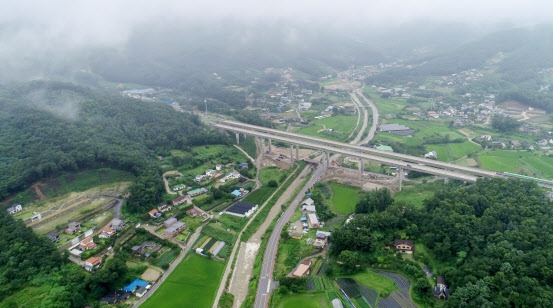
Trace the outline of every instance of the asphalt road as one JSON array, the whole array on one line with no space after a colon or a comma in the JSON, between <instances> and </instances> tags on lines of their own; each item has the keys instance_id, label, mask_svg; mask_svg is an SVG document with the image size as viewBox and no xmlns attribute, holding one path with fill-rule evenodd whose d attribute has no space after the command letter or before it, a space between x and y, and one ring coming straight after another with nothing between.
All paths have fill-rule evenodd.
<instances>
[{"instance_id":1,"label":"asphalt road","mask_svg":"<svg viewBox=\"0 0 553 308\"><path fill-rule=\"evenodd\" d=\"M365 144L367 143L374 138L379 120L379 115L378 110L374 104L367 98L363 95L362 88L356 90L357 94L363 98L363 99L372 110L372 122L371 127L368 134L366 138L361 141L360 144Z\"/></svg>"},{"instance_id":2,"label":"asphalt road","mask_svg":"<svg viewBox=\"0 0 553 308\"><path fill-rule=\"evenodd\" d=\"M315 170L311 178L294 199L277 221L276 225L272 232L268 242L263 259L261 273L259 279L254 307L258 308L267 307L270 293L274 267L274 263L277 251L280 235L285 225L289 220L304 197L306 192L313 186L325 170L324 163L321 163L319 168Z\"/></svg>"}]
</instances>

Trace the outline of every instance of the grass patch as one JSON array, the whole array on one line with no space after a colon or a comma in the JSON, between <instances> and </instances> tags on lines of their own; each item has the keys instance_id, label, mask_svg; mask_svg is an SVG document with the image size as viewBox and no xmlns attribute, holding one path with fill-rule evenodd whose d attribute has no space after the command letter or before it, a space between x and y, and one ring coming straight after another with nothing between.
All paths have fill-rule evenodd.
<instances>
[{"instance_id":1,"label":"grass patch","mask_svg":"<svg viewBox=\"0 0 553 308\"><path fill-rule=\"evenodd\" d=\"M255 140L252 135L251 137L245 139L241 137L239 145L248 155L255 159L256 155L257 146L256 145Z\"/></svg>"},{"instance_id":2,"label":"grass patch","mask_svg":"<svg viewBox=\"0 0 553 308\"><path fill-rule=\"evenodd\" d=\"M319 137L333 140L342 141L346 139L354 129L357 122L357 115L353 116L338 115L322 119L317 119L313 120L313 124L306 127L301 128L294 132L301 134ZM325 126L327 130L328 129L332 129L332 132L328 131L322 131L318 133L319 130L324 129Z\"/></svg>"},{"instance_id":3,"label":"grass patch","mask_svg":"<svg viewBox=\"0 0 553 308\"><path fill-rule=\"evenodd\" d=\"M263 185L268 185L269 181L274 180L278 183L283 173L278 167L266 167L268 168L264 168L259 171L259 179Z\"/></svg>"},{"instance_id":4,"label":"grass patch","mask_svg":"<svg viewBox=\"0 0 553 308\"><path fill-rule=\"evenodd\" d=\"M159 288L142 306L143 308L153 307L182 307L184 303L194 303L194 307L204 307L208 308L212 306L222 274L224 270L224 264L205 258L193 253L191 253L179 264L166 280Z\"/></svg>"},{"instance_id":5,"label":"grass patch","mask_svg":"<svg viewBox=\"0 0 553 308\"><path fill-rule=\"evenodd\" d=\"M341 184L334 182L330 184L333 192L332 194L331 201L329 205L332 211L337 214L347 214L352 213L355 209L355 207L359 200L360 189L352 186Z\"/></svg>"},{"instance_id":6,"label":"grass patch","mask_svg":"<svg viewBox=\"0 0 553 308\"><path fill-rule=\"evenodd\" d=\"M158 257L155 261L154 265L161 268L166 268L163 266L168 266L172 261L176 259L179 254L180 253L176 250L171 250L167 251L162 255Z\"/></svg>"}]
</instances>

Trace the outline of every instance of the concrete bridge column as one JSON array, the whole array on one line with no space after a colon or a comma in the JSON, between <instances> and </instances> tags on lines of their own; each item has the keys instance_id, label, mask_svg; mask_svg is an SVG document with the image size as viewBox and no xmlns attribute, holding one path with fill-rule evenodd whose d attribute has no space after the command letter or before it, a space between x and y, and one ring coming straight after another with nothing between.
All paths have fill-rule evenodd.
<instances>
[{"instance_id":1,"label":"concrete bridge column","mask_svg":"<svg viewBox=\"0 0 553 308\"><path fill-rule=\"evenodd\" d=\"M398 172L399 187L399 191L403 190L402 189L402 184L404 173L404 171L402 167L399 167L398 171L399 173Z\"/></svg>"},{"instance_id":2,"label":"concrete bridge column","mask_svg":"<svg viewBox=\"0 0 553 308\"><path fill-rule=\"evenodd\" d=\"M300 161L299 160L299 145L297 145L295 146L296 150L296 160Z\"/></svg>"},{"instance_id":3,"label":"concrete bridge column","mask_svg":"<svg viewBox=\"0 0 553 308\"><path fill-rule=\"evenodd\" d=\"M326 168L329 168L330 166L330 157L328 152L325 152L326 156Z\"/></svg>"},{"instance_id":4,"label":"concrete bridge column","mask_svg":"<svg viewBox=\"0 0 553 308\"><path fill-rule=\"evenodd\" d=\"M243 138L246 139L247 138L247 134L245 133L243 133Z\"/></svg>"},{"instance_id":5,"label":"concrete bridge column","mask_svg":"<svg viewBox=\"0 0 553 308\"><path fill-rule=\"evenodd\" d=\"M265 157L265 152L266 152L265 148L266 144L265 143L265 139L263 138L261 138L261 155L263 160Z\"/></svg>"},{"instance_id":6,"label":"concrete bridge column","mask_svg":"<svg viewBox=\"0 0 553 308\"><path fill-rule=\"evenodd\" d=\"M444 184L450 183L449 182L449 177L445 177L444 180Z\"/></svg>"},{"instance_id":7,"label":"concrete bridge column","mask_svg":"<svg viewBox=\"0 0 553 308\"><path fill-rule=\"evenodd\" d=\"M272 153L272 140L270 139L268 139L269 151L269 153Z\"/></svg>"},{"instance_id":8,"label":"concrete bridge column","mask_svg":"<svg viewBox=\"0 0 553 308\"><path fill-rule=\"evenodd\" d=\"M290 157L291 165L292 167L294 162L293 151L293 147L294 147L291 143L290 146Z\"/></svg>"},{"instance_id":9,"label":"concrete bridge column","mask_svg":"<svg viewBox=\"0 0 553 308\"><path fill-rule=\"evenodd\" d=\"M358 179L361 180L363 172L364 166L364 162L362 158L360 158L358 164L358 168L359 172Z\"/></svg>"},{"instance_id":10,"label":"concrete bridge column","mask_svg":"<svg viewBox=\"0 0 553 308\"><path fill-rule=\"evenodd\" d=\"M236 144L239 144L239 133L236 133Z\"/></svg>"}]
</instances>

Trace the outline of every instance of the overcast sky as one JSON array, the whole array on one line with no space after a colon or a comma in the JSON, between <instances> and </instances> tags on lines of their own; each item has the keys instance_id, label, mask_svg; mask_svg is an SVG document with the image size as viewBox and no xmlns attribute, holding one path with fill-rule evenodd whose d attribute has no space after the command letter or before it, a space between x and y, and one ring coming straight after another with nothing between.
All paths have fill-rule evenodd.
<instances>
[{"instance_id":1,"label":"overcast sky","mask_svg":"<svg viewBox=\"0 0 553 308\"><path fill-rule=\"evenodd\" d=\"M374 27L398 25L415 20L455 21L488 24L500 23L505 24L526 25L553 21L553 1L543 0L465 0L459 1L437 0L339 0L332 1L320 0L281 0L277 1L261 0L187 0L183 1L165 0L96 0L92 1L66 0L43 1L15 0L3 0L0 12L0 23L4 25L9 24L22 26L3 33L22 35L30 38L34 36L55 39L63 39L76 44L86 42L107 44L124 41L135 26L148 21L180 20L187 21L215 23L222 17L232 17L247 21L256 21L282 19L290 19L302 23L324 23L347 26L363 25Z\"/></svg>"}]
</instances>

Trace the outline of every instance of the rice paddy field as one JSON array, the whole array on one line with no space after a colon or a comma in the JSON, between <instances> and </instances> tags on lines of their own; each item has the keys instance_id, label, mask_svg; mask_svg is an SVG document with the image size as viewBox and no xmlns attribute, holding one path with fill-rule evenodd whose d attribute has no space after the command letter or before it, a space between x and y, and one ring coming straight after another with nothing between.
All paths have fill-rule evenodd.
<instances>
[{"instance_id":1,"label":"rice paddy field","mask_svg":"<svg viewBox=\"0 0 553 308\"><path fill-rule=\"evenodd\" d=\"M553 179L553 158L540 153L525 151L492 150L491 150L489 151L484 151L478 155L478 159L481 163L481 167L485 169L505 172L509 172L549 179Z\"/></svg>"},{"instance_id":2,"label":"rice paddy field","mask_svg":"<svg viewBox=\"0 0 553 308\"><path fill-rule=\"evenodd\" d=\"M159 288L141 307L148 308L183 307L184 303L193 303L193 307L211 307L224 269L224 264L198 255L192 252L181 262Z\"/></svg>"}]
</instances>

